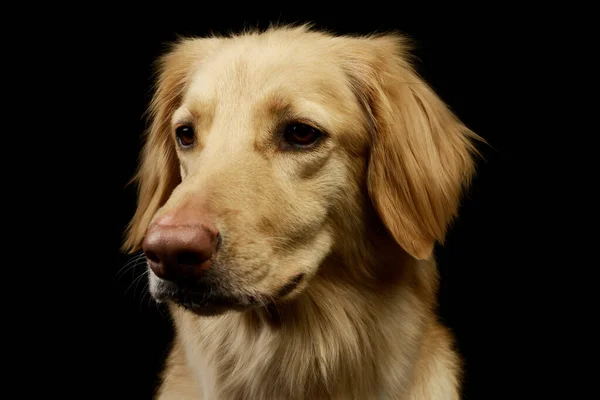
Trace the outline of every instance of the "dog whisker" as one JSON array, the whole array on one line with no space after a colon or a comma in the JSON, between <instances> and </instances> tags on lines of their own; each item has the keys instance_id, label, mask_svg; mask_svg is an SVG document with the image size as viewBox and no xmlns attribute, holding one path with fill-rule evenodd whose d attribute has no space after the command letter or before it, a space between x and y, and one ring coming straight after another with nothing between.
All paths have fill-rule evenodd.
<instances>
[{"instance_id":1,"label":"dog whisker","mask_svg":"<svg viewBox=\"0 0 600 400\"><path fill-rule=\"evenodd\" d=\"M136 287L140 280L147 276L148 270L145 270L136 277L130 284L126 290L125 293L126 295L135 283ZM135 295L135 289L134 291L134 297Z\"/></svg>"},{"instance_id":2,"label":"dog whisker","mask_svg":"<svg viewBox=\"0 0 600 400\"><path fill-rule=\"evenodd\" d=\"M123 267L122 266L119 270L115 275L115 279L119 279L127 273L128 271L135 270L138 266L146 264L145 259L145 255L142 253L133 256Z\"/></svg>"}]
</instances>

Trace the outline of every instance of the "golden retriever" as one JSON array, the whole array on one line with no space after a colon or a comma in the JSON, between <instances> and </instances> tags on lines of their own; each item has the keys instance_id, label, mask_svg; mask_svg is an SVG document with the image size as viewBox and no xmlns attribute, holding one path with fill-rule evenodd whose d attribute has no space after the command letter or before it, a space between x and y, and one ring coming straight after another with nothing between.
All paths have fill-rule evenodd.
<instances>
[{"instance_id":1,"label":"golden retriever","mask_svg":"<svg viewBox=\"0 0 600 400\"><path fill-rule=\"evenodd\" d=\"M168 304L177 331L157 395L161 399L455 399L460 397L461 361L453 347L452 334L438 322L435 314L438 273L432 253L436 242L441 244L474 172L475 141L481 139L463 125L411 66L408 41L399 34L343 36L299 26L271 28L263 32L246 32L230 36L181 39L160 60L156 91L150 108L151 122L138 173L139 204L127 232L124 248L131 253L143 249L149 266L150 292L156 300Z\"/></svg>"}]
</instances>

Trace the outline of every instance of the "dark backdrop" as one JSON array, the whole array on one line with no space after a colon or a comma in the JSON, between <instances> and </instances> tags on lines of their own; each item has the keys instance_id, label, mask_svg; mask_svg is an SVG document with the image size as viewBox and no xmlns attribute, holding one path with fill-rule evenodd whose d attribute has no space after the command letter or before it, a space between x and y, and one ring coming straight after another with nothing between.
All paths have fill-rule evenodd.
<instances>
[{"instance_id":1,"label":"dark backdrop","mask_svg":"<svg viewBox=\"0 0 600 400\"><path fill-rule=\"evenodd\" d=\"M177 35L202 35L207 33L236 31L245 27L267 27L269 22L315 22L317 26L342 33L399 30L415 40L418 60L417 69L443 99L469 127L487 140L490 145L481 147L485 160L479 163L478 174L444 246L435 249L441 272L440 317L455 333L459 350L465 361L465 399L485 399L511 392L523 383L513 363L516 352L514 344L527 340L519 326L527 317L528 305L522 302L522 285L512 272L526 262L519 258L521 227L515 229L520 205L516 159L519 143L528 132L519 121L517 103L527 94L515 92L532 51L527 47L534 37L521 28L528 23L511 10L452 10L439 9L405 10L400 3L397 10L362 7L356 10L348 3L345 10L314 12L260 10L242 11L232 4L229 11L181 7L167 16L122 15L117 11L95 15L88 11L89 18L101 18L90 29L94 47L73 66L73 77L86 70L86 98L96 98L88 112L95 117L96 128L101 134L102 153L96 166L98 176L117 192L113 212L98 211L98 221L103 227L110 223L109 233L102 236L112 251L107 264L92 274L110 286L109 294L102 288L102 312L95 324L102 333L96 345L101 357L108 357L108 365L100 367L101 359L93 359L94 381L113 393L114 398L150 398L172 334L167 315L153 304L147 293L143 265L125 264L132 259L119 253L123 230L135 208L135 188L125 186L135 171L141 143L141 135L146 126L143 115L151 95L152 62ZM99 186L90 196L104 196L105 188ZM90 90L89 71L93 71ZM516 363L522 369L524 361Z\"/></svg>"}]
</instances>

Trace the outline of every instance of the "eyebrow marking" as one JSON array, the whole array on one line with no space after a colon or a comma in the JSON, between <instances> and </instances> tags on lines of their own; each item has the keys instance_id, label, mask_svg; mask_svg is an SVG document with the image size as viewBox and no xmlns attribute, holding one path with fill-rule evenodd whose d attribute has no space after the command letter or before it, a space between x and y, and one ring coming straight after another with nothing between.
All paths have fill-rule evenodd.
<instances>
[{"instance_id":1,"label":"eyebrow marking","mask_svg":"<svg viewBox=\"0 0 600 400\"><path fill-rule=\"evenodd\" d=\"M172 119L172 126L178 126L186 124L190 124L194 119L194 117L190 111L186 108L178 108L174 113Z\"/></svg>"}]
</instances>

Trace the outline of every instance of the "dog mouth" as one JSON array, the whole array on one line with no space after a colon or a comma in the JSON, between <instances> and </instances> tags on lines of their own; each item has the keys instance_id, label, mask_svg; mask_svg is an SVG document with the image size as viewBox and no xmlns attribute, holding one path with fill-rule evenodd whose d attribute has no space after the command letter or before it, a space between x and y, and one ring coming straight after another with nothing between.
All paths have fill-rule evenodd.
<instances>
[{"instance_id":1,"label":"dog mouth","mask_svg":"<svg viewBox=\"0 0 600 400\"><path fill-rule=\"evenodd\" d=\"M291 293L299 284L303 279L305 275L301 273L293 278L278 291L275 297L277 298L281 298Z\"/></svg>"},{"instance_id":2,"label":"dog mouth","mask_svg":"<svg viewBox=\"0 0 600 400\"><path fill-rule=\"evenodd\" d=\"M154 292L153 296L157 302L171 301L180 306L196 314L203 316L209 316L221 314L227 311L235 310L240 311L258 305L258 299L252 296L234 296L224 291L215 285L185 285L162 280L158 283Z\"/></svg>"},{"instance_id":3,"label":"dog mouth","mask_svg":"<svg viewBox=\"0 0 600 400\"><path fill-rule=\"evenodd\" d=\"M160 280L152 294L157 302L171 301L180 306L200 316L213 316L222 314L228 311L242 311L254 308L263 307L269 307L275 304L276 301L290 294L300 283L304 279L304 274L297 275L279 289L274 296L245 294L241 295L234 295L215 284L194 284L192 285Z\"/></svg>"}]
</instances>

